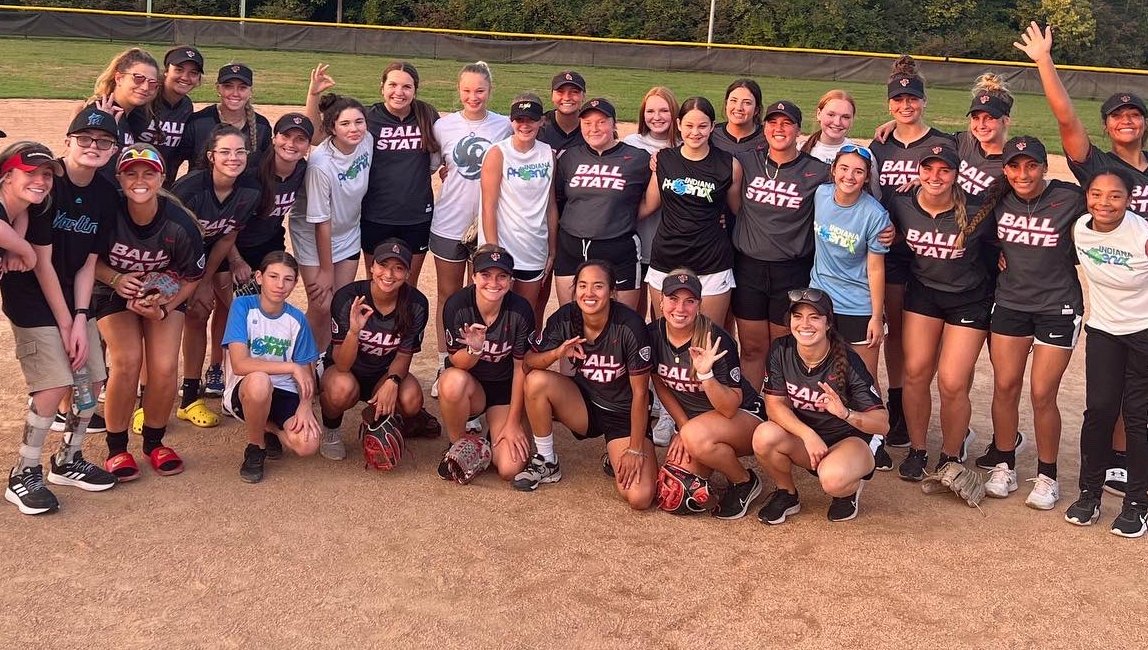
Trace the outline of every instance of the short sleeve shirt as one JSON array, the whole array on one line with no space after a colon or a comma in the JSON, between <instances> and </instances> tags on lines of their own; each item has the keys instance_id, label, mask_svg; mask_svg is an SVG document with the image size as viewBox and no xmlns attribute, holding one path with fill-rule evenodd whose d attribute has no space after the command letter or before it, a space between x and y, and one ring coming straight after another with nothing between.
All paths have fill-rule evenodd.
<instances>
[{"instance_id":1,"label":"short sleeve shirt","mask_svg":"<svg viewBox=\"0 0 1148 650\"><path fill-rule=\"evenodd\" d=\"M693 372L692 361L689 353L690 341L677 348L669 341L664 317L649 325L650 338L653 344L655 374L672 393L691 419L715 408L707 397L702 383ZM740 390L742 394L741 408L752 409L757 397L750 383L742 376L736 343L729 334L719 327L713 326L712 331L720 349L725 355L715 361L712 370L715 380L724 386Z\"/></svg>"},{"instance_id":2,"label":"short sleeve shirt","mask_svg":"<svg viewBox=\"0 0 1148 650\"><path fill-rule=\"evenodd\" d=\"M233 343L242 343L247 347L252 358L278 362L288 362L305 365L313 364L319 357L317 345L304 314L291 304L284 304L283 309L278 315L269 315L260 308L260 295L236 297L230 309L222 342L225 347ZM291 374L270 375L273 387L294 393L299 391ZM235 377L232 383L237 383L240 377Z\"/></svg>"},{"instance_id":3,"label":"short sleeve shirt","mask_svg":"<svg viewBox=\"0 0 1148 650\"><path fill-rule=\"evenodd\" d=\"M363 280L350 283L335 292L331 302L332 325L332 341L327 352L328 358L333 356L335 346L343 344L350 329L350 311L355 298L365 297L365 304L375 309L358 335L356 358L351 370L357 377L375 377L383 375L388 369L398 353L414 354L420 351L429 312L427 297L411 286L406 289L409 293L408 309L411 317L410 331L398 332L398 309L382 315L371 297L371 280Z\"/></svg>"},{"instance_id":4,"label":"short sleeve shirt","mask_svg":"<svg viewBox=\"0 0 1148 650\"><path fill-rule=\"evenodd\" d=\"M486 336L478 362L467 371L477 380L483 382L511 381L513 374L513 361L522 360L530 345L530 336L534 329L534 316L532 308L524 298L509 291L503 298L500 310L494 321L487 325ZM453 353L468 347L463 331L470 325L484 322L475 298L476 289L473 284L449 297L444 305L443 320L448 352Z\"/></svg>"},{"instance_id":5,"label":"short sleeve shirt","mask_svg":"<svg viewBox=\"0 0 1148 650\"><path fill-rule=\"evenodd\" d=\"M887 210L876 199L864 191L852 206L842 207L834 200L835 185L828 183L819 187L814 198L814 230L816 241L814 262L811 273L811 286L825 290L832 298L835 312L845 315L860 316L871 315L872 305L868 274L868 253L886 254L889 248L878 241L879 233L891 224Z\"/></svg>"}]
</instances>

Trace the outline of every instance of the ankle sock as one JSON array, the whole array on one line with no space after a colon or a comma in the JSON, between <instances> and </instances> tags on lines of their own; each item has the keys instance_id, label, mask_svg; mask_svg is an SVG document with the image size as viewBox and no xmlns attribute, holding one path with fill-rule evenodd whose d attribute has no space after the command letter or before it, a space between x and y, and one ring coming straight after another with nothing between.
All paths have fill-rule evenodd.
<instances>
[{"instance_id":1,"label":"ankle sock","mask_svg":"<svg viewBox=\"0 0 1148 650\"><path fill-rule=\"evenodd\" d=\"M1038 473L1046 476L1054 480L1057 480L1057 462L1048 463L1038 460Z\"/></svg>"},{"instance_id":2,"label":"ankle sock","mask_svg":"<svg viewBox=\"0 0 1148 650\"><path fill-rule=\"evenodd\" d=\"M108 448L108 458L111 458L119 454L127 451L128 441L128 435L127 431L119 432L113 432L109 430L106 434L106 441Z\"/></svg>"},{"instance_id":3,"label":"ankle sock","mask_svg":"<svg viewBox=\"0 0 1148 650\"><path fill-rule=\"evenodd\" d=\"M144 441L142 449L145 455L149 455L157 448L163 446L162 440L166 432L166 427L160 427L158 428L150 427L145 424L142 431Z\"/></svg>"},{"instance_id":4,"label":"ankle sock","mask_svg":"<svg viewBox=\"0 0 1148 650\"><path fill-rule=\"evenodd\" d=\"M196 378L185 378L182 383L182 395L180 403L180 408L186 408L199 398L200 383L200 379Z\"/></svg>"}]
</instances>

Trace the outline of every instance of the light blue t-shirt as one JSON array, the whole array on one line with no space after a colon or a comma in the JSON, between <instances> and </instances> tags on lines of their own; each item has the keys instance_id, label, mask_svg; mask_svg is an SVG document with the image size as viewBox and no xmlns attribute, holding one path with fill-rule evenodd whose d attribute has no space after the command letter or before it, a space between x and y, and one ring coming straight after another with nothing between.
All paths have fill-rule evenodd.
<instances>
[{"instance_id":1,"label":"light blue t-shirt","mask_svg":"<svg viewBox=\"0 0 1148 650\"><path fill-rule=\"evenodd\" d=\"M243 343L248 346L250 357L278 362L287 361L300 364L312 364L319 358L319 351L303 312L289 303L284 305L284 310L277 316L273 317L261 311L259 295L237 297L232 302L222 343L225 347L234 342ZM271 375L273 387L296 393L298 389L291 374ZM238 383L239 376L233 380Z\"/></svg>"},{"instance_id":2,"label":"light blue t-shirt","mask_svg":"<svg viewBox=\"0 0 1148 650\"><path fill-rule=\"evenodd\" d=\"M860 198L853 206L843 207L834 202L835 186L830 182L817 188L814 199L814 220L815 248L814 263L811 274L811 286L822 289L833 299L835 313L853 316L870 316L872 311L867 265L868 253L886 254L889 248L878 241L878 234L891 224L887 210L870 194L862 193Z\"/></svg>"}]
</instances>

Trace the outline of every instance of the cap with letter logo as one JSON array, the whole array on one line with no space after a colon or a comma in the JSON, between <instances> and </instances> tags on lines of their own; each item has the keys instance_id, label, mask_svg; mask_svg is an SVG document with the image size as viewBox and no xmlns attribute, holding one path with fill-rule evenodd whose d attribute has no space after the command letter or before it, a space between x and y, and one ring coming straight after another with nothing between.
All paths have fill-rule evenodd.
<instances>
[{"instance_id":1,"label":"cap with letter logo","mask_svg":"<svg viewBox=\"0 0 1148 650\"><path fill-rule=\"evenodd\" d=\"M217 83L221 84L229 81L236 80L240 81L249 86L253 85L253 70L244 64L229 64L220 68L217 77Z\"/></svg>"},{"instance_id":2,"label":"cap with letter logo","mask_svg":"<svg viewBox=\"0 0 1148 650\"><path fill-rule=\"evenodd\" d=\"M192 46L188 46L184 45L175 47L167 51L164 57L164 67L190 62L195 63L202 74L204 67L204 57L198 49Z\"/></svg>"},{"instance_id":3,"label":"cap with letter logo","mask_svg":"<svg viewBox=\"0 0 1148 650\"><path fill-rule=\"evenodd\" d=\"M779 114L787 116L791 120L799 127L802 122L802 112L796 104L787 100L780 100L768 105L765 111L764 119L768 120L772 115Z\"/></svg>"},{"instance_id":4,"label":"cap with letter logo","mask_svg":"<svg viewBox=\"0 0 1148 650\"><path fill-rule=\"evenodd\" d=\"M552 78L551 90L557 90L563 86L568 85L573 85L579 90L585 92L586 88L584 77L577 72L571 70L567 70L559 73Z\"/></svg>"},{"instance_id":5,"label":"cap with letter logo","mask_svg":"<svg viewBox=\"0 0 1148 650\"><path fill-rule=\"evenodd\" d=\"M1128 106L1135 108L1144 116L1148 116L1148 110L1143 99L1137 95L1132 93L1116 93L1109 97L1103 104L1101 108L1101 114L1102 120L1121 108Z\"/></svg>"},{"instance_id":6,"label":"cap with letter logo","mask_svg":"<svg viewBox=\"0 0 1148 650\"><path fill-rule=\"evenodd\" d=\"M542 119L543 115L543 108L541 103L533 100L520 100L511 104L509 118L512 120L525 118L534 121L538 121Z\"/></svg>"}]
</instances>

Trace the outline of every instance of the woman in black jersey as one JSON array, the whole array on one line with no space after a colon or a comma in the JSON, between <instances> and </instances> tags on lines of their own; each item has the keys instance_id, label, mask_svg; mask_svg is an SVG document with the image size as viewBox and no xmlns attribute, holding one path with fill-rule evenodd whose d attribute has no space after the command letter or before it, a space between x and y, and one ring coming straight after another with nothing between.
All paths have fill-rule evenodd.
<instances>
[{"instance_id":1,"label":"woman in black jersey","mask_svg":"<svg viewBox=\"0 0 1148 650\"><path fill-rule=\"evenodd\" d=\"M485 413L493 449L492 462L502 479L509 481L525 468L530 455L530 444L526 429L524 392L525 374L523 360L529 346L529 338L534 329L534 313L529 301L510 291L513 274L513 257L504 249L494 245L484 245L472 257L473 283L448 298L444 306L443 326L448 350L448 365L439 377L439 400L444 426L452 444L464 435L467 420Z\"/></svg>"},{"instance_id":2,"label":"woman in black jersey","mask_svg":"<svg viewBox=\"0 0 1148 650\"><path fill-rule=\"evenodd\" d=\"M671 440L665 461L697 476L704 483L716 469L731 482L713 515L722 519L736 519L745 515L751 503L761 493L761 482L754 472L743 467L738 459L753 453L752 440L754 430L765 418L764 403L742 374L735 341L729 334L700 314L702 300L700 280L688 269L673 269L666 278L661 308L662 316L649 326L654 354L653 386L664 408L674 420L678 433Z\"/></svg>"},{"instance_id":3,"label":"woman in black jersey","mask_svg":"<svg viewBox=\"0 0 1148 650\"><path fill-rule=\"evenodd\" d=\"M323 358L320 399L324 431L319 453L330 460L344 460L346 453L340 430L344 413L361 401L373 405L376 419L397 414L403 419L402 431L407 436L437 437L441 431L439 423L423 409L423 393L417 378L410 371L412 356L419 351L428 319L428 301L420 291L408 283L412 253L401 239L387 239L373 250L370 279L353 282L336 291L331 303L332 339ZM364 449L369 456L376 450Z\"/></svg>"},{"instance_id":4,"label":"woman in black jersey","mask_svg":"<svg viewBox=\"0 0 1148 650\"><path fill-rule=\"evenodd\" d=\"M733 234L735 288L732 295L731 307L736 318L745 376L752 386L760 387L765 375L766 356L770 341L787 334L788 290L809 286L814 251L813 228L814 196L818 187L831 180L828 165L797 149L803 113L794 103L782 99L765 106L765 147L737 156L744 173L738 188L740 208Z\"/></svg>"},{"instance_id":5,"label":"woman in black jersey","mask_svg":"<svg viewBox=\"0 0 1148 650\"><path fill-rule=\"evenodd\" d=\"M981 259L985 241L993 236L987 223L972 224L966 195L957 183L959 156L953 147L935 146L919 157L920 187L911 193L894 195L888 202L891 219L911 252L910 278L904 296L904 338L905 364L903 408L912 448L898 469L902 480L922 481L927 463L926 436L932 407L930 389L934 377L938 377L942 447L937 468L951 461L963 463L973 434L968 427L971 414L970 387L977 358L986 339L992 305L992 287Z\"/></svg>"},{"instance_id":6,"label":"woman in black jersey","mask_svg":"<svg viewBox=\"0 0 1148 650\"><path fill-rule=\"evenodd\" d=\"M97 265L96 312L101 335L105 340L110 369L105 410L109 454L104 467L125 482L139 477L140 471L132 454L128 450L128 428L142 364L146 362L149 379L141 400L143 449L157 475L182 473L185 464L176 452L162 443L175 394L178 354L164 353L144 355L144 349L170 352L178 348L182 333L184 316L179 307L191 296L204 272L203 235L195 218L176 199L162 191L165 169L162 155L151 145L134 145L125 149L118 158L117 175L123 194L115 217L99 228L101 255Z\"/></svg>"},{"instance_id":7,"label":"woman in black jersey","mask_svg":"<svg viewBox=\"0 0 1148 650\"><path fill-rule=\"evenodd\" d=\"M656 487L657 462L653 443L649 436L649 375L652 355L646 324L634 311L612 299L614 281L612 266L601 260L584 261L575 274L575 299L553 313L525 360L530 370L526 377L525 390L528 415L537 450L526 469L514 478L513 488L531 492L540 484L558 482L562 476L553 441L552 424L555 420L568 427L577 439L604 436L610 465L615 471L615 488L633 509L644 510L653 503ZM570 359L575 371L573 379L547 369L562 358Z\"/></svg>"},{"instance_id":8,"label":"woman in black jersey","mask_svg":"<svg viewBox=\"0 0 1148 650\"><path fill-rule=\"evenodd\" d=\"M735 214L740 206L741 165L732 155L712 146L710 142L715 116L712 104L703 97L693 97L684 101L678 112L678 126L683 142L682 146L662 150L656 158L656 166L647 189L647 196L639 215L641 219L661 207L662 220L655 235L646 280L649 285L651 304L660 304L662 282L669 270L682 266L694 269L702 283L703 293L707 298L703 312L713 322L724 323L728 311L731 290L734 286L732 247L722 225L722 215L727 209Z\"/></svg>"},{"instance_id":9,"label":"woman in black jersey","mask_svg":"<svg viewBox=\"0 0 1148 650\"><path fill-rule=\"evenodd\" d=\"M209 140L216 125L225 124L233 126L242 132L246 141L245 146L248 152L248 165L255 169L271 145L271 124L267 118L255 110L251 100L253 95L254 73L251 68L241 63L233 62L219 68L215 87L220 101L196 112L190 117L178 154L180 161L187 160L190 164L189 170L209 166L203 155L210 145ZM177 170L172 167L172 175Z\"/></svg>"},{"instance_id":10,"label":"woman in black jersey","mask_svg":"<svg viewBox=\"0 0 1148 650\"><path fill-rule=\"evenodd\" d=\"M146 115L141 111L135 111L129 116L133 131L140 133L139 141L153 144L165 159L167 169L177 169L182 160L178 155L187 130L187 125L195 110L189 94L202 83L204 59L199 50L193 46L181 45L168 50L165 54L163 62L164 69L160 88L150 107L151 115ZM170 178L169 183L175 180Z\"/></svg>"},{"instance_id":11,"label":"woman in black jersey","mask_svg":"<svg viewBox=\"0 0 1148 650\"><path fill-rule=\"evenodd\" d=\"M238 234L259 206L262 191L254 177L244 175L248 162L247 140L240 130L230 125L221 124L216 127L207 141L203 168L192 171L174 184L172 191L196 217L204 234L205 278L188 300L184 328L182 397L177 417L200 427L213 427L219 425L219 416L208 409L200 394L200 380L208 338L208 321L214 310L221 315L214 320L224 323L231 303L233 282L226 263ZM207 379L209 384L214 380L222 384L222 346L216 345L212 348L211 365ZM222 395L222 385L213 386L212 396Z\"/></svg>"},{"instance_id":12,"label":"woman in black jersey","mask_svg":"<svg viewBox=\"0 0 1148 650\"><path fill-rule=\"evenodd\" d=\"M1038 457L1037 477L1025 505L1042 510L1052 509L1059 497L1056 463L1060 444L1061 418L1057 400L1061 379L1070 361L1082 321L1083 297L1075 266L1077 262L1072 240L1072 226L1085 207L1080 187L1059 181L1046 181L1047 154L1040 140L1024 136L1011 139L1003 147L1003 170L1005 182L990 186L985 202L968 225L974 230L982 220L995 224L1006 267L997 281L991 321L990 357L993 365L994 387L992 408L994 443L977 464L991 471L985 490L988 496L1003 498L1016 489L1015 449L1019 402L1027 362L1031 349L1032 365L1029 379Z\"/></svg>"},{"instance_id":13,"label":"woman in black jersey","mask_svg":"<svg viewBox=\"0 0 1148 650\"><path fill-rule=\"evenodd\" d=\"M834 328L832 299L821 290L809 288L791 291L790 335L776 340L770 349L768 382L764 393L769 420L759 425L753 435L753 446L758 462L778 486L758 513L761 522L779 525L801 508L792 474L794 464L813 472L832 501L827 514L830 521L847 521L857 516L860 492L875 470L874 454L889 426L888 417L866 366Z\"/></svg>"},{"instance_id":14,"label":"woman in black jersey","mask_svg":"<svg viewBox=\"0 0 1148 650\"><path fill-rule=\"evenodd\" d=\"M579 264L590 259L610 260L620 284L615 287L619 301L634 309L638 306L641 283L641 243L637 233L638 218L651 174L649 153L641 149L621 142L617 138L615 109L609 101L599 98L588 101L579 112L582 135L585 143L565 151L555 165L555 188L557 204L561 207L555 267L555 283L559 304L571 302L573 290L573 273Z\"/></svg>"},{"instance_id":15,"label":"woman in black jersey","mask_svg":"<svg viewBox=\"0 0 1148 650\"><path fill-rule=\"evenodd\" d=\"M936 146L954 146L951 136L931 127L925 122L926 96L924 79L917 70L916 62L910 56L902 56L895 63L887 85L888 109L895 123L894 129L885 142L872 141L870 148L876 159L881 202L889 209L892 198L897 192L907 190L918 179L918 162L921 152ZM888 330L885 340L885 355L889 386L888 404L891 426L887 444L891 447L907 447L909 443L901 402L904 365L902 318L905 285L908 280L911 255L903 243L897 242L886 255L885 311Z\"/></svg>"},{"instance_id":16,"label":"woman in black jersey","mask_svg":"<svg viewBox=\"0 0 1148 650\"><path fill-rule=\"evenodd\" d=\"M762 92L758 83L752 79L740 78L732 82L727 88L725 94L724 113L727 121L715 125L711 138L712 144L722 150L732 154L748 152L763 146L762 111Z\"/></svg>"},{"instance_id":17,"label":"woman in black jersey","mask_svg":"<svg viewBox=\"0 0 1148 650\"><path fill-rule=\"evenodd\" d=\"M96 79L92 96L88 98L87 103L112 115L116 119L120 145L125 146L133 144L143 136L152 116L151 102L155 99L160 83L160 67L152 55L141 48L129 48L114 57ZM115 164L110 162L100 172L115 183Z\"/></svg>"}]
</instances>

